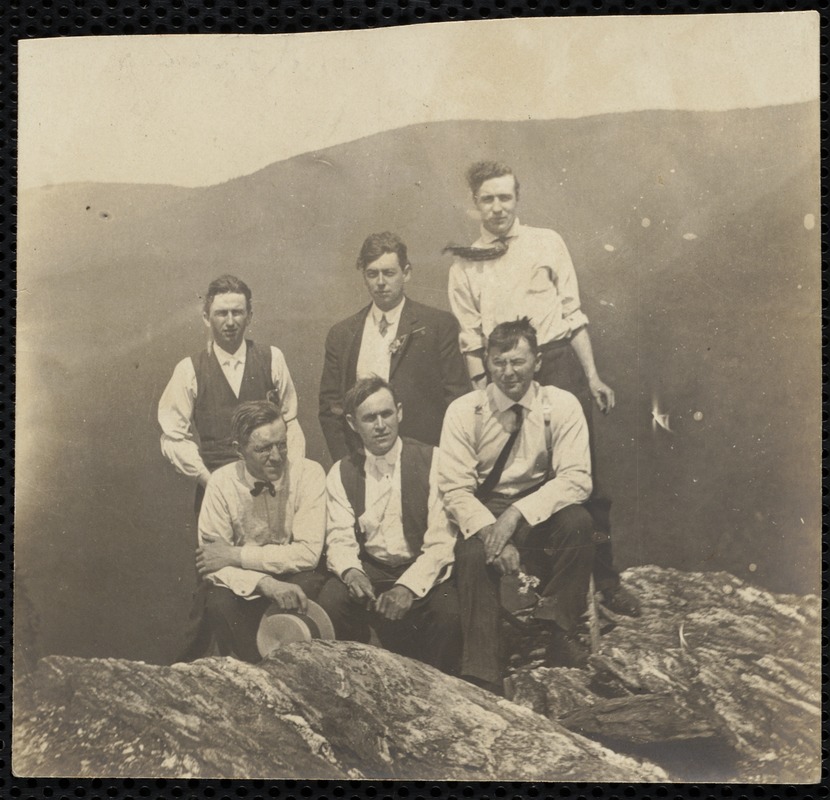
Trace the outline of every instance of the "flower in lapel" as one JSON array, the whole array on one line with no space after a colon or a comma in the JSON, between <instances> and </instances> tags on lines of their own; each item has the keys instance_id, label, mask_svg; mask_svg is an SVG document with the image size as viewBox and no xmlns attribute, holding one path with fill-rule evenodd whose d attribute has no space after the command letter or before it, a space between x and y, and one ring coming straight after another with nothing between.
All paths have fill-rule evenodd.
<instances>
[{"instance_id":1,"label":"flower in lapel","mask_svg":"<svg viewBox=\"0 0 830 800\"><path fill-rule=\"evenodd\" d=\"M424 326L411 331L396 338L389 344L389 352L393 355L397 354L404 346L410 336L423 335L426 329Z\"/></svg>"}]
</instances>

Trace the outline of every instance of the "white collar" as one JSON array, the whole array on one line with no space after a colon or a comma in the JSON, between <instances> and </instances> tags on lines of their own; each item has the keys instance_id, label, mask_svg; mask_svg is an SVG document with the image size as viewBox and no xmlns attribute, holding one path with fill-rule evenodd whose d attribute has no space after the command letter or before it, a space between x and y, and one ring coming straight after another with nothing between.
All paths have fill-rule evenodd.
<instances>
[{"instance_id":1,"label":"white collar","mask_svg":"<svg viewBox=\"0 0 830 800\"><path fill-rule=\"evenodd\" d=\"M498 235L494 234L487 230L482 224L480 228L480 241L486 245L491 245L501 239L511 239L518 236L520 232L520 223L518 217L516 217L513 224L506 234Z\"/></svg>"},{"instance_id":2,"label":"white collar","mask_svg":"<svg viewBox=\"0 0 830 800\"><path fill-rule=\"evenodd\" d=\"M402 447L402 442L399 436L390 450L383 455L378 456L366 451L366 462L367 466L376 464L378 469L382 469L384 465L391 467L395 467L399 460Z\"/></svg>"},{"instance_id":3,"label":"white collar","mask_svg":"<svg viewBox=\"0 0 830 800\"><path fill-rule=\"evenodd\" d=\"M239 348L232 354L227 353L226 351L212 343L212 349L220 364L234 363L235 362L245 363L247 351L247 343L244 338Z\"/></svg>"},{"instance_id":4,"label":"white collar","mask_svg":"<svg viewBox=\"0 0 830 800\"><path fill-rule=\"evenodd\" d=\"M532 408L537 395L538 385L536 381L532 381L530 386L527 391L519 401L514 401L505 394L492 381L487 387L487 391L496 407L499 412L504 412L510 409L517 404L530 411Z\"/></svg>"},{"instance_id":5,"label":"white collar","mask_svg":"<svg viewBox=\"0 0 830 800\"><path fill-rule=\"evenodd\" d=\"M404 297L400 303L394 308L389 311L383 312L373 301L370 312L375 325L379 325L381 318L385 315L387 321L390 327L397 325L407 298Z\"/></svg>"}]
</instances>

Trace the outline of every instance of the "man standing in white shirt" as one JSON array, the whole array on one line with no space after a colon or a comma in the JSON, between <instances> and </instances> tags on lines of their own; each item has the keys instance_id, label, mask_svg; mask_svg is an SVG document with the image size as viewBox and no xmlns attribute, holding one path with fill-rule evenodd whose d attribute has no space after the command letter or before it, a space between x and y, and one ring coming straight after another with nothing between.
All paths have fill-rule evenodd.
<instances>
[{"instance_id":1,"label":"man standing in white shirt","mask_svg":"<svg viewBox=\"0 0 830 800\"><path fill-rule=\"evenodd\" d=\"M195 508L197 515L209 476L216 469L239 458L231 438L230 421L236 406L243 401L271 399L279 405L288 428L288 441L293 456L301 458L305 452L305 440L297 419L297 394L282 352L276 347L263 347L244 337L253 315L251 291L243 281L233 275L223 275L210 284L204 301L203 320L211 335L207 348L179 362L159 402L158 420L162 430L161 443L162 453L180 473L197 481Z\"/></svg>"},{"instance_id":2,"label":"man standing in white shirt","mask_svg":"<svg viewBox=\"0 0 830 800\"><path fill-rule=\"evenodd\" d=\"M405 243L396 234L385 232L369 235L363 244L356 263L373 302L355 314L333 325L327 337L319 397L319 419L332 460L338 461L359 445L359 440L346 423L343 408L345 393L361 378L377 375L390 383L407 412L401 427L401 435L431 445L438 444L444 414L450 402L471 389L458 346L458 324L452 314L414 301L406 296L405 289L412 272Z\"/></svg>"},{"instance_id":3,"label":"man standing in white shirt","mask_svg":"<svg viewBox=\"0 0 830 800\"><path fill-rule=\"evenodd\" d=\"M260 660L255 638L261 617L272 601L287 611L306 612L308 596L314 599L325 578L315 570L323 548L325 529L325 475L321 465L307 459L293 459L289 453L286 424L276 406L264 400L241 403L232 417L232 435L240 460L217 469L209 478L199 518L199 546L196 565L207 586L206 613L221 653L252 662Z\"/></svg>"},{"instance_id":4,"label":"man standing in white shirt","mask_svg":"<svg viewBox=\"0 0 830 800\"><path fill-rule=\"evenodd\" d=\"M593 420L594 406L607 415L615 406L615 392L601 380L596 368L586 314L582 311L577 278L567 246L560 235L553 230L522 225L518 219L519 183L511 167L497 162L487 161L472 164L467 173L468 184L481 222L480 236L471 247L447 246L455 256L449 275L449 302L460 325L460 346L473 384L480 389L486 384L485 341L497 324L527 316L537 333L541 359L536 381L542 385L556 386L577 396L588 424L594 475L594 491L586 506L594 519L597 547L595 573L597 588L603 592L605 605L618 613L634 616L639 615L639 601L620 585L619 575L614 567L610 531L610 502L597 481Z\"/></svg>"},{"instance_id":5,"label":"man standing in white shirt","mask_svg":"<svg viewBox=\"0 0 830 800\"><path fill-rule=\"evenodd\" d=\"M494 327L488 341L487 361L492 383L453 402L446 415L439 452L438 484L449 516L457 523L462 538L456 549L456 570L463 634L462 676L495 691L501 691L502 667L500 656L500 576L524 570L540 578L540 601L533 614L550 628L551 640L546 657L550 666L581 667L587 656L575 633L585 606L594 553L592 519L582 504L589 498L592 486L587 424L578 401L572 394L551 386L541 386L533 380L541 362L533 328L526 318Z\"/></svg>"},{"instance_id":6,"label":"man standing in white shirt","mask_svg":"<svg viewBox=\"0 0 830 800\"><path fill-rule=\"evenodd\" d=\"M345 395L344 411L349 425L361 439L365 453L354 453L333 465L327 479L326 561L334 576L325 584L318 601L332 620L338 639L369 642L371 625L384 647L430 664L448 673L457 672L459 623L455 586L448 582L456 539L436 487L433 448L397 435L403 412L390 385L378 376L359 380Z\"/></svg>"}]
</instances>

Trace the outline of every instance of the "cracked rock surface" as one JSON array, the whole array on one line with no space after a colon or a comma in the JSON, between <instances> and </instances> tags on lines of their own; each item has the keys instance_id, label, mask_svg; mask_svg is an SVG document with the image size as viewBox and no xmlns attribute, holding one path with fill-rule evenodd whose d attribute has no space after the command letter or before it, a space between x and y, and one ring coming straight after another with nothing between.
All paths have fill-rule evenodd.
<instances>
[{"instance_id":1,"label":"cracked rock surface","mask_svg":"<svg viewBox=\"0 0 830 800\"><path fill-rule=\"evenodd\" d=\"M338 778L561 781L662 781L668 776L652 763L615 753L527 709L441 673L428 666L367 645L320 641L286 645L259 666L222 657L165 667L121 660L92 660L55 656L41 660L33 676L17 689L12 763L16 775L117 776L334 779Z\"/></svg>"},{"instance_id":2,"label":"cracked rock surface","mask_svg":"<svg viewBox=\"0 0 830 800\"><path fill-rule=\"evenodd\" d=\"M768 593L725 572L695 573L644 565L623 572L623 584L640 598L643 612L641 618L614 617L615 627L601 636L599 650L590 657L587 670L546 668L529 658L514 667L508 679L508 697L571 729L624 750L626 745L712 741L731 758L734 772L726 779L750 782L817 782L820 778L821 692L820 601L815 595L800 596ZM693 780L707 780L705 764Z\"/></svg>"}]
</instances>

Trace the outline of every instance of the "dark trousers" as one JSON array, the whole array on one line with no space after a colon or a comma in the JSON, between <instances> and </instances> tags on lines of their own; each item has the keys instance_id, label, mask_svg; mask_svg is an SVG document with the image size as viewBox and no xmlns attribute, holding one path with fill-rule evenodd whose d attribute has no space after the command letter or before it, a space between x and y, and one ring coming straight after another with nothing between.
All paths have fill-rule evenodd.
<instances>
[{"instance_id":1,"label":"dark trousers","mask_svg":"<svg viewBox=\"0 0 830 800\"><path fill-rule=\"evenodd\" d=\"M253 663L258 663L261 659L256 643L256 637L261 618L273 601L269 598L261 597L253 599L246 599L235 594L228 588L205 582L205 617L218 646L221 656L233 655L241 660ZM310 599L315 600L326 578L322 573L315 571L304 571L289 575L275 576L279 580L298 585Z\"/></svg>"},{"instance_id":2,"label":"dark trousers","mask_svg":"<svg viewBox=\"0 0 830 800\"><path fill-rule=\"evenodd\" d=\"M207 594L207 584L203 582L197 572L196 577L196 587L193 592L188 618L181 636L179 650L171 663L188 662L204 657L210 653L213 647L213 632L210 627L205 616L205 606ZM194 498L194 510L198 527L198 519L205 492L205 488L201 483L197 483Z\"/></svg>"},{"instance_id":3,"label":"dark trousers","mask_svg":"<svg viewBox=\"0 0 830 800\"><path fill-rule=\"evenodd\" d=\"M597 589L614 589L620 584L619 574L613 566L613 555L610 534L610 511L611 501L605 494L598 477L593 420L595 405L581 363L569 343L562 342L541 346L542 362L536 379L540 385L551 385L573 393L579 401L587 422L589 433L589 443L592 466L593 492L584 505L594 521L595 549L594 575Z\"/></svg>"},{"instance_id":4,"label":"dark trousers","mask_svg":"<svg viewBox=\"0 0 830 800\"><path fill-rule=\"evenodd\" d=\"M330 577L317 599L331 619L338 639L369 643L371 626L384 648L427 663L449 674L457 674L460 635L458 601L455 588L451 581L446 581L433 588L425 597L416 599L402 620L391 621L351 598L345 584L340 578ZM373 561L364 560L362 566L378 596L393 587L406 568L390 568Z\"/></svg>"},{"instance_id":5,"label":"dark trousers","mask_svg":"<svg viewBox=\"0 0 830 800\"><path fill-rule=\"evenodd\" d=\"M594 561L593 520L583 506L573 505L561 510L539 525L532 527L522 521L511 541L519 549L523 570L540 578L538 594L545 599L546 617L565 631L573 631L585 609L589 580ZM495 683L502 678L500 576L495 566L486 564L483 540L477 536L457 541L455 567L462 628L461 675ZM497 518L511 503L508 498L495 497L485 503Z\"/></svg>"}]
</instances>

